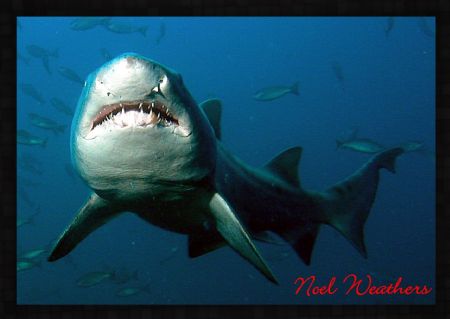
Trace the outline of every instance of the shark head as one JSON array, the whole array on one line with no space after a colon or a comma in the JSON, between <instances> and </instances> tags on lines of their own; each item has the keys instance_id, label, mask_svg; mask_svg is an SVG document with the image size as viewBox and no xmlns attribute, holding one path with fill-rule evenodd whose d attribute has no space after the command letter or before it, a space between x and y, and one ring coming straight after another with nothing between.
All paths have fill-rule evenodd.
<instances>
[{"instance_id":1,"label":"shark head","mask_svg":"<svg viewBox=\"0 0 450 319\"><path fill-rule=\"evenodd\" d=\"M215 137L206 117L185 87L179 74L158 63L134 53L125 53L105 64L96 71L89 75L79 101L72 124L71 141L71 153L73 163L80 175L99 196L109 200L132 200L158 196L168 200L173 200L210 176L215 166Z\"/></svg>"}]
</instances>

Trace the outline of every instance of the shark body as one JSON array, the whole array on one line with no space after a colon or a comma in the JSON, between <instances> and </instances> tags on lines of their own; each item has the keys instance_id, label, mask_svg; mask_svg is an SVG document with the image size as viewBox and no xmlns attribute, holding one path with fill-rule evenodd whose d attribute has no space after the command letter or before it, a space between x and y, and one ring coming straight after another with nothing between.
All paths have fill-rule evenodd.
<instances>
[{"instance_id":1,"label":"shark body","mask_svg":"<svg viewBox=\"0 0 450 319\"><path fill-rule=\"evenodd\" d=\"M213 99L197 105L184 85L181 76L163 65L133 53L125 53L102 66L88 77L72 123L71 148L73 162L78 172L93 191L72 222L62 234L47 260L54 261L68 254L87 236L96 229L124 212L131 212L148 222L167 230L188 235L189 257L197 257L224 246L228 245L253 265L269 280L276 283L276 278L254 244L254 239L264 240L270 232L274 232L290 243L303 261L309 265L314 244L321 224L331 225L347 238L362 255L366 257L363 228L376 194L380 167L394 172L395 158L404 151L400 148L393 148L377 154L351 176L321 193L302 189L297 171L302 149L296 146L281 153L261 168L249 166L227 151L220 139L220 101Z\"/></svg>"}]
</instances>

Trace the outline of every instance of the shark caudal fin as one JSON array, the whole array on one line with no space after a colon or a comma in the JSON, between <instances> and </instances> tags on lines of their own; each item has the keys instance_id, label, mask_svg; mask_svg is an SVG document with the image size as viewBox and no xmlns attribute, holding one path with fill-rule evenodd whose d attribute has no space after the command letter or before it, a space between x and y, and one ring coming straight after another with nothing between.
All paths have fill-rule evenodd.
<instances>
[{"instance_id":1,"label":"shark caudal fin","mask_svg":"<svg viewBox=\"0 0 450 319\"><path fill-rule=\"evenodd\" d=\"M402 148L394 148L378 153L362 167L352 175L343 181L331 187L322 194L323 199L322 206L327 219L327 223L340 232L358 251L366 259L367 255L364 239L364 225L369 214L376 195L379 178L379 169L384 168L395 174L395 164L396 158L404 152Z\"/></svg>"}]
</instances>

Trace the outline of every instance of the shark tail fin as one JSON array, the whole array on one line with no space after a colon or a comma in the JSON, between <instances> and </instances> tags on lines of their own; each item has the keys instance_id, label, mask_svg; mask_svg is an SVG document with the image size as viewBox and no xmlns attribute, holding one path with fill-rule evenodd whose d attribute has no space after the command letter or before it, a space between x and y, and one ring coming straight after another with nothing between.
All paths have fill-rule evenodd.
<instances>
[{"instance_id":1,"label":"shark tail fin","mask_svg":"<svg viewBox=\"0 0 450 319\"><path fill-rule=\"evenodd\" d=\"M344 143L344 142L340 140L336 140L336 150L340 148L341 148Z\"/></svg>"},{"instance_id":2,"label":"shark tail fin","mask_svg":"<svg viewBox=\"0 0 450 319\"><path fill-rule=\"evenodd\" d=\"M45 138L41 144L40 142L40 146L45 148L47 144L48 140L48 138Z\"/></svg>"},{"instance_id":3,"label":"shark tail fin","mask_svg":"<svg viewBox=\"0 0 450 319\"><path fill-rule=\"evenodd\" d=\"M298 81L294 83L293 84L290 89L290 92L295 95L299 95L299 83Z\"/></svg>"},{"instance_id":4,"label":"shark tail fin","mask_svg":"<svg viewBox=\"0 0 450 319\"><path fill-rule=\"evenodd\" d=\"M323 210L326 217L326 222L340 232L357 250L366 259L367 255L364 239L364 226L375 198L379 179L379 169L384 168L395 174L395 164L396 158L404 152L402 148L393 148L380 152L371 159L361 168L352 175L343 181L336 184L322 194L323 198Z\"/></svg>"}]
</instances>

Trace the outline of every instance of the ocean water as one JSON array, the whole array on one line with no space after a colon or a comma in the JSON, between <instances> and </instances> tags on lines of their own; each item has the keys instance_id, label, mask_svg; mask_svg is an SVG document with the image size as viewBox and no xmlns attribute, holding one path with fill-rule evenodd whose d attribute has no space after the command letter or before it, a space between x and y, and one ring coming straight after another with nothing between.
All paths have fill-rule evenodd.
<instances>
[{"instance_id":1,"label":"ocean water","mask_svg":"<svg viewBox=\"0 0 450 319\"><path fill-rule=\"evenodd\" d=\"M71 28L74 17L18 17L17 48L20 57L17 62L17 128L47 140L46 147L18 144L17 219L26 219L33 215L32 222L17 228L17 255L39 247L47 251L32 261L37 265L17 273L17 304L432 304L435 298L435 44L433 17L388 17L340 18L267 17L261 18L115 17L110 20L118 26L148 27L147 32L115 33L100 25L87 30L77 31ZM311 265L305 265L288 244L277 245L257 242L257 246L277 277L279 286L270 282L228 246L194 259L187 257L187 236L166 231L143 221L132 214L123 214L100 228L89 236L66 257L51 263L46 261L50 248L89 196L91 190L72 169L69 148L71 117L52 107L51 98L58 98L74 111L83 86L58 72L61 66L75 71L83 80L108 60L102 54L103 48L113 57L125 52L135 52L159 62L182 74L185 85L198 103L210 98L222 99L222 143L233 153L248 164L261 166L286 148L299 145L304 147L299 171L302 187L309 190L324 190L359 169L373 155L336 148L336 139L341 139L357 128L358 135L391 147L410 140L422 142L427 153L410 152L398 157L395 175L382 169L377 194L365 227L365 241L369 258L364 259L342 235L328 225L322 226L313 252ZM345 294L350 284L342 281L348 274L355 274L367 284L367 275L371 276L375 286L393 284L402 276L401 286L432 287L430 294L393 295ZM296 295L296 278L313 276L319 286L327 286L332 278L336 278L337 293L307 296L305 288ZM252 97L259 89L299 82L299 95L288 94L272 101L258 101ZM82 276L95 271L114 272L115 276L90 287L81 287L76 283ZM50 119L65 127L61 133L35 126L30 116L31 112ZM57 57L48 56L48 71L41 60L29 49L33 44L51 55L57 50ZM30 83L45 100L42 104L19 87ZM121 297L117 292L128 287L138 288L138 293Z\"/></svg>"}]
</instances>

